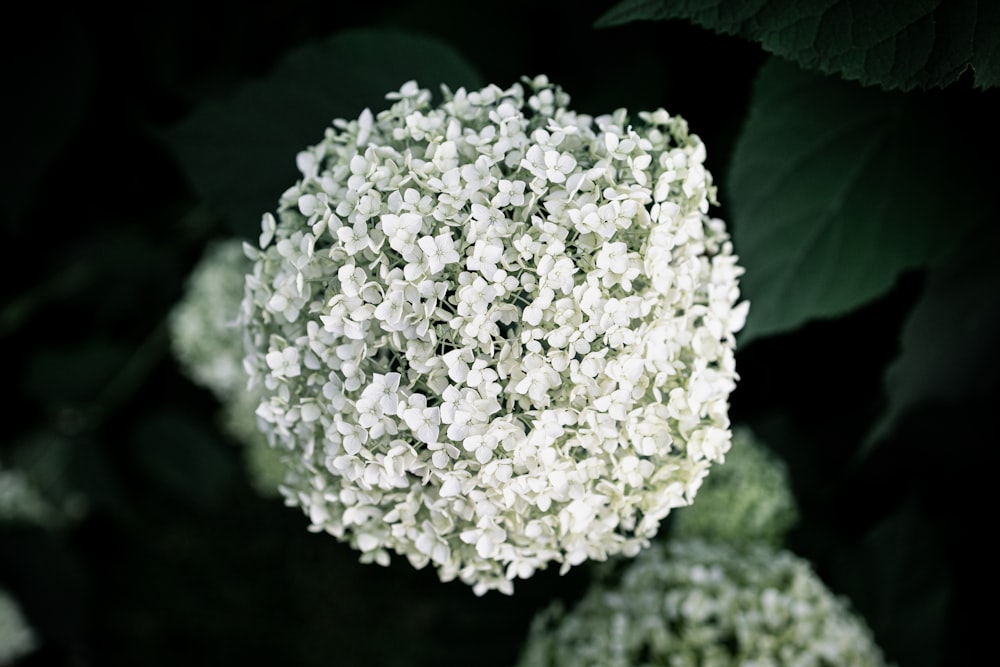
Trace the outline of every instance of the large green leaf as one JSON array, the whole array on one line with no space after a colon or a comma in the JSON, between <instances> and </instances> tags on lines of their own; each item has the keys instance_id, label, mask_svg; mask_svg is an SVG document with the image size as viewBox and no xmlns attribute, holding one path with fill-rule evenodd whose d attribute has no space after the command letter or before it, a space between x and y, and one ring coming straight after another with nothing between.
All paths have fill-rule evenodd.
<instances>
[{"instance_id":1,"label":"large green leaf","mask_svg":"<svg viewBox=\"0 0 1000 667\"><path fill-rule=\"evenodd\" d=\"M981 175L964 151L972 150L956 113L939 104L938 96L907 96L875 90L802 70L777 58L763 67L755 86L752 108L734 152L726 185L733 218L735 245L746 271L742 285L751 302L751 314L742 340L793 330L808 320L841 315L887 292L903 271L948 258L977 219L985 188L977 186Z\"/></svg>"},{"instance_id":2,"label":"large green leaf","mask_svg":"<svg viewBox=\"0 0 1000 667\"><path fill-rule=\"evenodd\" d=\"M322 140L324 131L335 118L356 118L366 106L376 111L386 107L385 95L411 79L435 92L442 83L455 86L479 86L480 76L454 49L433 39L391 30L367 29L341 33L321 42L310 44L287 55L266 78L248 84L227 99L210 102L168 133L168 141L191 181L235 234L248 238L257 235L262 214L274 208L281 193L297 181L295 158L299 151Z\"/></svg>"},{"instance_id":3,"label":"large green leaf","mask_svg":"<svg viewBox=\"0 0 1000 667\"><path fill-rule=\"evenodd\" d=\"M934 400L956 400L991 395L1000 385L1000 353L996 344L1000 337L1000 268L996 265L994 256L1000 236L989 224L982 234L973 234L969 242L950 262L934 269L929 275L925 291L909 316L903 330L900 354L886 372L885 383L888 405L881 419L868 435L863 452L867 453L881 438L891 431L897 420L906 410Z\"/></svg>"},{"instance_id":4,"label":"large green leaf","mask_svg":"<svg viewBox=\"0 0 1000 667\"><path fill-rule=\"evenodd\" d=\"M642 20L686 19L696 24L723 34L736 35L759 42L767 51L794 60L804 67L891 89L938 87L953 83L971 66L977 86L984 88L1000 85L1000 4L989 0L904 0L900 2L876 2L862 0L624 0L598 19L597 26L611 26Z\"/></svg>"}]
</instances>

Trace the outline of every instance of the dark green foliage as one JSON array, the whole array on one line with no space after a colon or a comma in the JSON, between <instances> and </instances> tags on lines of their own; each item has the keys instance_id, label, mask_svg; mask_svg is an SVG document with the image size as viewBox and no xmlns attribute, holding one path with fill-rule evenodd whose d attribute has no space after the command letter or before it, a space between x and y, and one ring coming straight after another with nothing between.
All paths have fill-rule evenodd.
<instances>
[{"instance_id":1,"label":"dark green foliage","mask_svg":"<svg viewBox=\"0 0 1000 667\"><path fill-rule=\"evenodd\" d=\"M998 377L994 371L1000 366L1000 356L996 344L1000 336L1000 272L991 267L993 250L1000 238L992 220L970 234L963 248L946 264L936 267L929 274L925 291L911 313L902 331L900 354L886 370L885 382L888 404L879 421L868 435L865 443L869 448L889 432L897 419L906 411L927 402L945 400L960 401L969 397L987 397L998 393Z\"/></svg>"},{"instance_id":2,"label":"dark green foliage","mask_svg":"<svg viewBox=\"0 0 1000 667\"><path fill-rule=\"evenodd\" d=\"M971 68L977 87L988 88L1000 85L1000 42L998 5L988 0L905 0L901 2L857 0L624 0L598 19L597 26L606 27L644 20L686 19L705 28L759 42L767 51L794 61L807 68L840 75L863 84L903 90L946 86L955 82Z\"/></svg>"},{"instance_id":3,"label":"dark green foliage","mask_svg":"<svg viewBox=\"0 0 1000 667\"><path fill-rule=\"evenodd\" d=\"M733 212L735 243L747 272L743 284L753 307L742 341L794 329L807 320L840 315L888 291L904 270L923 267L948 257L980 218L982 205L988 196L976 157L961 126L963 114L934 97L886 93L808 72L776 59L763 66L756 83L753 104L734 154L724 186Z\"/></svg>"},{"instance_id":4,"label":"dark green foliage","mask_svg":"<svg viewBox=\"0 0 1000 667\"><path fill-rule=\"evenodd\" d=\"M904 506L901 510L872 528L859 543L844 550L833 565L842 593L849 596L860 611L864 613L875 633L887 644L903 647L897 658L900 664L929 667L940 664L945 627L940 621L947 616L951 599L950 577L938 547L938 537L924 525L918 513L911 506Z\"/></svg>"},{"instance_id":5,"label":"dark green foliage","mask_svg":"<svg viewBox=\"0 0 1000 667\"><path fill-rule=\"evenodd\" d=\"M306 45L290 53L264 78L249 84L227 99L211 101L168 133L169 142L195 188L202 194L236 237L253 238L259 233L261 214L275 209L279 195L296 179L295 154L322 139L322 132L336 118L355 119L366 106L376 112L386 107L385 95L410 79L436 91L441 83L454 89L482 85L479 75L453 49L435 40L392 30L359 30L339 34L322 41Z\"/></svg>"}]
</instances>

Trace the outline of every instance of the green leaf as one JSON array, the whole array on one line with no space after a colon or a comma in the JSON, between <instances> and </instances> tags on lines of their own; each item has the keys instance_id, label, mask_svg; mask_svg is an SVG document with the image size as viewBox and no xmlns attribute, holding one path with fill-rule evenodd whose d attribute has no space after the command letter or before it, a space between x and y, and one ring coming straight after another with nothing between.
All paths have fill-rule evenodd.
<instances>
[{"instance_id":1,"label":"green leaf","mask_svg":"<svg viewBox=\"0 0 1000 667\"><path fill-rule=\"evenodd\" d=\"M179 501L185 502L196 510L218 509L236 477L236 466L218 439L214 438L211 430L187 414L178 410L163 408L149 414L140 422L135 434L136 458L138 464L151 480Z\"/></svg>"},{"instance_id":2,"label":"green leaf","mask_svg":"<svg viewBox=\"0 0 1000 667\"><path fill-rule=\"evenodd\" d=\"M956 400L989 395L997 390L1000 359L996 343L1000 338L1000 303L996 296L1000 291L1000 269L996 265L994 257L1000 234L973 234L969 241L951 261L931 271L923 295L912 311L903 329L900 354L886 371L885 383L888 405L881 419L867 437L862 451L865 455L884 436L891 431L897 420L907 410L935 400Z\"/></svg>"},{"instance_id":3,"label":"green leaf","mask_svg":"<svg viewBox=\"0 0 1000 667\"><path fill-rule=\"evenodd\" d=\"M10 64L0 70L0 89L4 90L8 100L4 107L3 139L5 167L0 196L0 216L6 216L10 231L20 231L27 215L47 188L57 187L63 175L50 172L61 154L68 148L90 112L97 83L95 49L83 25L66 12L51 12L44 19L45 30L31 30L31 39L4 39L3 61ZM25 27L34 23L29 19L21 25Z\"/></svg>"},{"instance_id":4,"label":"green leaf","mask_svg":"<svg viewBox=\"0 0 1000 667\"><path fill-rule=\"evenodd\" d=\"M341 33L321 42L310 44L287 55L266 78L247 84L230 98L208 103L168 133L167 140L194 186L224 220L232 232L247 239L259 233L261 214L274 209L282 192L295 183L299 175L295 164L296 153L319 142L334 118L356 118L366 106L376 112L388 106L384 96L410 79L435 92L443 82L453 88L479 86L480 76L454 49L431 38L389 30L369 29Z\"/></svg>"},{"instance_id":5,"label":"green leaf","mask_svg":"<svg viewBox=\"0 0 1000 667\"><path fill-rule=\"evenodd\" d=\"M86 405L99 395L127 360L129 350L121 344L98 338L71 345L58 346L52 345L40 346L29 360L21 386L22 393L48 408Z\"/></svg>"},{"instance_id":6,"label":"green leaf","mask_svg":"<svg viewBox=\"0 0 1000 667\"><path fill-rule=\"evenodd\" d=\"M597 20L597 27L607 27L643 20L687 19L695 24L723 34L736 35L759 42L766 51L791 59L807 68L840 75L864 84L904 90L945 86L958 80L967 69L972 68L977 87L986 88L1000 86L1000 4L990 1L968 0L910 0L902 2L873 2L866 0L631 0L624 0Z\"/></svg>"},{"instance_id":7,"label":"green leaf","mask_svg":"<svg viewBox=\"0 0 1000 667\"><path fill-rule=\"evenodd\" d=\"M808 72L774 58L761 69L748 119L734 151L727 182L734 226L734 243L746 271L741 286L751 303L750 317L741 341L795 329L807 320L841 315L885 293L905 270L926 266L950 256L976 219L987 189L978 186L981 175L964 151L971 149L958 113L939 104L939 98L888 93ZM955 125L948 133L940 131L951 123Z\"/></svg>"},{"instance_id":8,"label":"green leaf","mask_svg":"<svg viewBox=\"0 0 1000 667\"><path fill-rule=\"evenodd\" d=\"M939 665L945 637L945 621L953 595L951 576L940 547L941 539L926 522L913 503L908 503L873 528L858 545L841 551L832 566L835 590L848 596L856 609L865 616L887 658L897 664L919 667Z\"/></svg>"}]
</instances>

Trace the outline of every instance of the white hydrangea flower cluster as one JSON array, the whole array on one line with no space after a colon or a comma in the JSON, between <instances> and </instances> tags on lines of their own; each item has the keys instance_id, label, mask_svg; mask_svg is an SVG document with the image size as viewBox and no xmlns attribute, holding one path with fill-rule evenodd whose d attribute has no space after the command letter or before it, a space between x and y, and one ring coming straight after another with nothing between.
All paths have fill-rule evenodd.
<instances>
[{"instance_id":1,"label":"white hydrangea flower cluster","mask_svg":"<svg viewBox=\"0 0 1000 667\"><path fill-rule=\"evenodd\" d=\"M748 306L738 303L738 266L722 221L707 215L716 191L704 166L705 148L683 120L660 109L631 120L624 108L599 118L571 112L565 92L542 77L503 89L494 85L475 91L443 89L444 103L432 107L430 92L410 82L386 98L395 101L387 111L334 122L322 142L297 155L302 179L281 196L277 216L264 214L259 248L245 247L255 262L244 301L248 373L265 394L257 412L275 443L295 453L283 493L309 516L312 528L351 542L365 562L387 563L393 550L417 567L434 566L443 580L461 579L481 594L490 589L512 592L512 583L555 561L565 570L586 560L639 552L671 509L689 504L707 471L729 448L728 398L735 385L734 334L743 324Z\"/></svg>"},{"instance_id":2,"label":"white hydrangea flower cluster","mask_svg":"<svg viewBox=\"0 0 1000 667\"><path fill-rule=\"evenodd\" d=\"M764 545L739 546L693 540L655 544L632 562L614 587L595 585L568 614L555 604L534 618L518 667L657 667L878 667L886 664L868 626L822 583L806 560Z\"/></svg>"},{"instance_id":3,"label":"white hydrangea flower cluster","mask_svg":"<svg viewBox=\"0 0 1000 667\"><path fill-rule=\"evenodd\" d=\"M791 487L786 465L760 443L747 427L736 427L733 433L732 446L725 459L725 465L715 466L699 491L697 503L672 514L671 536L681 539L699 538L740 543L758 541L780 545L789 529L794 525L798 517L797 505Z\"/></svg>"}]
</instances>

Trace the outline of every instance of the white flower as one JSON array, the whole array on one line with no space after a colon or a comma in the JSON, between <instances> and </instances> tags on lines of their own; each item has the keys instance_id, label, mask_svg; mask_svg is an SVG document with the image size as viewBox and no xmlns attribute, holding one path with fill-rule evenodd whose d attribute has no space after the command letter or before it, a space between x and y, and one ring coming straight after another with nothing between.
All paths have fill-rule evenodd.
<instances>
[{"instance_id":1,"label":"white flower","mask_svg":"<svg viewBox=\"0 0 1000 667\"><path fill-rule=\"evenodd\" d=\"M300 353L298 349L293 347L287 347L282 350L273 349L266 354L265 359L272 372L273 377L277 378L283 377L291 378L300 375L301 369L299 362Z\"/></svg>"},{"instance_id":2,"label":"white flower","mask_svg":"<svg viewBox=\"0 0 1000 667\"><path fill-rule=\"evenodd\" d=\"M522 206L525 201L524 191L526 185L524 181L517 180L513 181L502 179L498 182L497 192L491 201L493 206L502 207L512 206L515 207Z\"/></svg>"},{"instance_id":3,"label":"white flower","mask_svg":"<svg viewBox=\"0 0 1000 667\"><path fill-rule=\"evenodd\" d=\"M445 266L459 261L459 255L454 246L454 242L450 233L446 232L435 237L425 236L418 239L418 245L423 252L429 266L431 274L437 274L444 270Z\"/></svg>"},{"instance_id":4,"label":"white flower","mask_svg":"<svg viewBox=\"0 0 1000 667\"><path fill-rule=\"evenodd\" d=\"M546 151L536 143L530 147L524 160L522 160L521 166L527 169L537 177L555 183L563 183L566 179L567 175L571 173L577 165L576 159L570 154L551 149Z\"/></svg>"},{"instance_id":5,"label":"white flower","mask_svg":"<svg viewBox=\"0 0 1000 667\"><path fill-rule=\"evenodd\" d=\"M449 92L439 106L412 81L390 96L391 109L334 124L321 143L299 155L300 180L280 199L277 215L264 215L261 247L248 274L241 319L252 388L262 393L256 413L267 437L288 454L284 496L308 515L313 527L350 542L367 562L386 563L394 551L419 568L432 563L443 580L461 579L477 591L512 591L512 582L556 562L563 571L585 560L638 552L673 508L689 504L712 463L721 459L729 445L728 396L735 385L734 336L746 316L737 289L740 272L722 222L706 215L714 195L702 145L683 120L660 110L631 121L624 109L597 119L568 110L569 96L540 76L526 84Z\"/></svg>"},{"instance_id":6,"label":"white flower","mask_svg":"<svg viewBox=\"0 0 1000 667\"><path fill-rule=\"evenodd\" d=\"M846 601L831 594L807 562L790 553L762 546L736 547L694 540L655 544L628 564L618 584L597 583L572 610L566 613L558 603L536 616L517 667L548 667L660 665L736 667L760 665L779 667L838 665L854 667L881 667L886 664L865 622L851 611Z\"/></svg>"}]
</instances>

